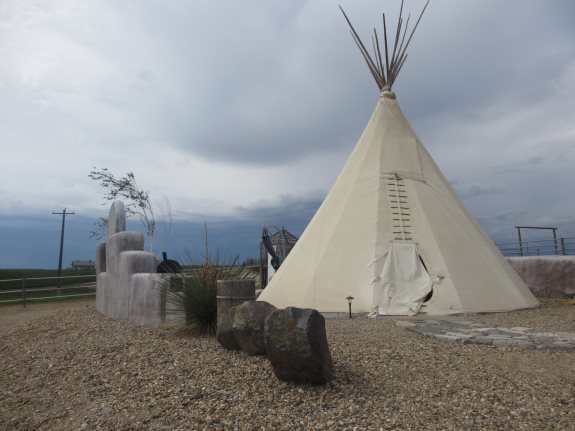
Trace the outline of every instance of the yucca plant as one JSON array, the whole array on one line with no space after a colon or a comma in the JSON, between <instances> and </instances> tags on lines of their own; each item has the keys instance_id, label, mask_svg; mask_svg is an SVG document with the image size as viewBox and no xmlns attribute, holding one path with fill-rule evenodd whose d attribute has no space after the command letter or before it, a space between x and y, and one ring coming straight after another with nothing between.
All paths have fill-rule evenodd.
<instances>
[{"instance_id":1,"label":"yucca plant","mask_svg":"<svg viewBox=\"0 0 575 431\"><path fill-rule=\"evenodd\" d=\"M170 286L165 285L166 305L166 310L183 320L188 328L197 334L214 336L217 328L217 280L230 280L245 279L250 277L250 273L244 266L239 264L239 257L233 257L222 262L218 251L215 257L211 256L206 246L203 264L197 266L189 251L187 255L188 267L182 274L173 274L174 279ZM179 288L174 288L173 285L179 285Z\"/></svg>"}]
</instances>

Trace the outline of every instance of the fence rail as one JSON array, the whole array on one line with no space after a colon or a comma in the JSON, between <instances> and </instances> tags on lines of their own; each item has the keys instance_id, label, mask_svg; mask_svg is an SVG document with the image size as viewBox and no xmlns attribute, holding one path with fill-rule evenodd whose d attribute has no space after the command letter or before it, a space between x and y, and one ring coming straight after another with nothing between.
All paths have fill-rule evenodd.
<instances>
[{"instance_id":1,"label":"fence rail","mask_svg":"<svg viewBox=\"0 0 575 431\"><path fill-rule=\"evenodd\" d=\"M519 256L531 256L568 255L575 255L575 237L561 237L561 238L546 240L521 241L502 243L496 243L496 245L504 256L510 257Z\"/></svg>"},{"instance_id":2,"label":"fence rail","mask_svg":"<svg viewBox=\"0 0 575 431\"><path fill-rule=\"evenodd\" d=\"M51 277L35 277L16 279L10 279L0 280L0 298L6 295L10 298L0 300L0 305L7 304L21 303L24 308L28 302L35 301L60 300L64 300L72 298L95 296L96 292L96 274L91 275ZM44 287L44 281L55 282L55 286ZM11 287L16 284L20 284L20 288L15 289ZM67 291L74 291L75 289L81 292L70 294ZM71 279L91 279L88 281L80 280L77 282ZM55 295L46 295L50 291L55 292ZM40 281L41 287L34 286L35 283L37 286ZM2 289L8 284L8 289Z\"/></svg>"}]
</instances>

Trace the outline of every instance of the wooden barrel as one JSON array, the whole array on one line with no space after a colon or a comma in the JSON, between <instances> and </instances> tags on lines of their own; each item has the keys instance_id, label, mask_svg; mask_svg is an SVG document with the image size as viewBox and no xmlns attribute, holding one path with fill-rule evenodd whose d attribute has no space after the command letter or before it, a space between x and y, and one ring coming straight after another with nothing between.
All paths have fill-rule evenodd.
<instances>
[{"instance_id":1,"label":"wooden barrel","mask_svg":"<svg viewBox=\"0 0 575 431\"><path fill-rule=\"evenodd\" d=\"M244 302L244 301L255 300L255 279L246 279L242 280L217 280L217 311L218 315L226 312L231 308Z\"/></svg>"}]
</instances>

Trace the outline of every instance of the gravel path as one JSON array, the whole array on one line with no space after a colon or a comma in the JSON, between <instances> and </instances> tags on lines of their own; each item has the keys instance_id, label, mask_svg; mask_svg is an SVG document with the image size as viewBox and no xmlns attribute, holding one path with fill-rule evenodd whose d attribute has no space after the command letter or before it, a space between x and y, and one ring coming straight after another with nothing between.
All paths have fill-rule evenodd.
<instances>
[{"instance_id":1,"label":"gravel path","mask_svg":"<svg viewBox=\"0 0 575 431\"><path fill-rule=\"evenodd\" d=\"M0 335L11 332L30 321L45 316L52 314L56 311L79 308L89 305L95 305L95 297L88 299L83 299L61 302L33 303L29 304L25 307L17 305L4 306L0 307Z\"/></svg>"},{"instance_id":2,"label":"gravel path","mask_svg":"<svg viewBox=\"0 0 575 431\"><path fill-rule=\"evenodd\" d=\"M337 377L326 387L298 386L276 380L267 359L222 350L214 339L198 338L170 329L151 329L101 316L89 305L79 309L65 310L35 320L8 333L0 333L0 430L141 429L167 430L178 429L385 429L412 430L575 429L575 353L535 351L447 343L404 330L387 319L329 319L326 324ZM504 315L477 317L482 320L514 326L537 326L546 329L575 331L575 306L548 303L541 309Z\"/></svg>"}]
</instances>

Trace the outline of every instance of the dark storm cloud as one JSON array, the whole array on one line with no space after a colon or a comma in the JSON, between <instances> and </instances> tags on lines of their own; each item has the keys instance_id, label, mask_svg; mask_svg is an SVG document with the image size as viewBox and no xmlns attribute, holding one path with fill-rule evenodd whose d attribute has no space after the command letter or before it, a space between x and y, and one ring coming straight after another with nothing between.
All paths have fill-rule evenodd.
<instances>
[{"instance_id":1,"label":"dark storm cloud","mask_svg":"<svg viewBox=\"0 0 575 431\"><path fill-rule=\"evenodd\" d=\"M463 1L438 3L432 5L419 33L420 39L413 43L411 63L407 65L397 86L409 114L414 118L447 114L454 116L475 116L502 100L514 104L518 109L529 103L535 103L553 88L555 80L564 72L564 66L575 57L575 48L572 43L575 33L572 18L575 14L574 3L568 0L552 2L526 2L515 0L503 2L495 0L482 1L464 0Z\"/></svg>"},{"instance_id":2,"label":"dark storm cloud","mask_svg":"<svg viewBox=\"0 0 575 431\"><path fill-rule=\"evenodd\" d=\"M468 201L475 198L486 195L491 196L494 194L505 192L502 187L495 185L471 184L453 184L452 182L452 186L459 196L463 201Z\"/></svg>"},{"instance_id":3,"label":"dark storm cloud","mask_svg":"<svg viewBox=\"0 0 575 431\"><path fill-rule=\"evenodd\" d=\"M283 226L295 234L301 234L323 201L324 194L320 192L315 192L302 195L281 195L273 199L260 200L245 206L236 206L231 213L218 215L194 213L180 213L177 218L198 224L206 223L211 226L235 225L240 224L256 229L260 229L265 225Z\"/></svg>"},{"instance_id":4,"label":"dark storm cloud","mask_svg":"<svg viewBox=\"0 0 575 431\"><path fill-rule=\"evenodd\" d=\"M323 198L314 194L302 197L294 196L281 196L271 201L260 201L244 207L239 206L235 208L233 214L221 215L190 213L182 214L174 223L170 237L166 237L163 232L158 231L155 241L157 249L168 250L173 257L185 262L190 256L195 260L201 260L204 251L206 228L209 248L214 255L218 253L225 259L238 255L241 261L248 257L258 258L259 254L259 247L263 225L271 225L272 229L284 228L293 234L299 237L317 210ZM135 228L141 230L136 224Z\"/></svg>"},{"instance_id":5,"label":"dark storm cloud","mask_svg":"<svg viewBox=\"0 0 575 431\"><path fill-rule=\"evenodd\" d=\"M540 155L535 155L530 157L525 160L520 160L499 165L487 166L487 168L492 174L497 175L514 175L521 174L525 175L531 172L546 161L546 158Z\"/></svg>"},{"instance_id":6,"label":"dark storm cloud","mask_svg":"<svg viewBox=\"0 0 575 431\"><path fill-rule=\"evenodd\" d=\"M187 27L182 30L187 46L175 46L187 55L177 56L181 69L181 97L173 98L174 106L160 117L169 128L169 138L189 152L210 160L249 164L283 164L304 158L311 153L339 150L351 146L368 119L378 93L333 3L321 2L316 7L307 3L296 3L294 7L281 13L273 12L278 6L252 5L244 9L227 4L229 16L250 16L258 6L257 20L229 19L222 14L219 25L204 26L201 21L210 18L201 7L190 6L188 11L204 34L199 44L194 39L200 30ZM412 44L411 54L396 87L402 106L412 121L427 128L426 118L441 118L445 121L472 118L481 121L482 111L504 101L519 110L523 105L536 102L563 72L562 65L575 56L572 42L575 30L567 16L574 10L572 2L534 3L489 1L480 3L469 1L432 4ZM370 5L345 5L361 34L365 36L379 21L373 11L382 8L375 2ZM216 51L206 48L205 40L219 40L223 49ZM536 23L555 23L543 33ZM225 26L227 32L221 36L218 29ZM422 2L412 2L415 11ZM266 32L270 26L280 31Z\"/></svg>"},{"instance_id":7,"label":"dark storm cloud","mask_svg":"<svg viewBox=\"0 0 575 431\"><path fill-rule=\"evenodd\" d=\"M304 227L316 212L323 200L323 195L319 193L305 196L281 195L272 201L259 201L247 206L239 206L235 208L237 216L243 219L250 220L264 224L268 224L288 226L293 224L292 229L301 230L302 222Z\"/></svg>"},{"instance_id":8,"label":"dark storm cloud","mask_svg":"<svg viewBox=\"0 0 575 431\"><path fill-rule=\"evenodd\" d=\"M208 160L245 164L282 164L305 158L310 153L337 150L353 141L357 136L358 123L365 123L373 106L363 104L358 110L359 102L367 94L362 86L358 87L346 78L347 72L361 65L358 60L351 69L347 67L349 63L339 47L342 41L351 42L335 9L311 6L307 3L282 14L275 12L278 3L259 2L246 8L228 4L230 12L221 18L219 27L225 27L226 32L222 34L211 24L205 28L199 24L206 32L199 43L192 40L182 50L186 56L176 56L181 72L181 97L175 96L169 102L172 106L161 114L160 121L166 125L168 138L187 151ZM212 36L220 42L216 50L204 44ZM248 18L248 22L237 18L237 13L247 18L256 8L261 10L255 13L259 20ZM189 7L192 15L201 16L205 11L198 7ZM201 30L186 28L190 39ZM378 94L370 87L373 102ZM355 115L350 116L350 107L354 107ZM343 26L333 26L334 20Z\"/></svg>"}]
</instances>

